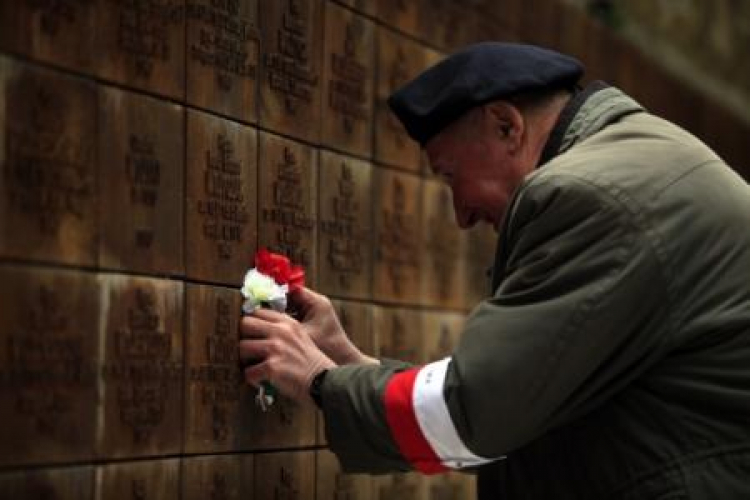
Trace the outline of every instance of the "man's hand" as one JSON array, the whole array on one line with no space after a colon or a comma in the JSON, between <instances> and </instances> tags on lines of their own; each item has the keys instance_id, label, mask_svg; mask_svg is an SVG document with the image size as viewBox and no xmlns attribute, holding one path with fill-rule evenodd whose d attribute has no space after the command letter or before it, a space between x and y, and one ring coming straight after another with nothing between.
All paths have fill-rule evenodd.
<instances>
[{"instance_id":1,"label":"man's hand","mask_svg":"<svg viewBox=\"0 0 750 500\"><path fill-rule=\"evenodd\" d=\"M325 369L336 367L335 363L316 347L309 335L304 332L301 324L287 315L270 310L260 309L251 315L242 318L240 328L241 338L239 348L241 361L258 362L246 368L244 374L247 382L257 387L262 381L267 380L286 396L298 402L310 401L309 388L314 376Z\"/></svg>"},{"instance_id":2,"label":"man's hand","mask_svg":"<svg viewBox=\"0 0 750 500\"><path fill-rule=\"evenodd\" d=\"M378 360L363 354L350 340L341 325L330 300L326 297L307 288L302 288L290 294L291 305L298 311L303 331L309 335L318 347L331 359L338 364L351 364L360 363L379 364Z\"/></svg>"}]
</instances>

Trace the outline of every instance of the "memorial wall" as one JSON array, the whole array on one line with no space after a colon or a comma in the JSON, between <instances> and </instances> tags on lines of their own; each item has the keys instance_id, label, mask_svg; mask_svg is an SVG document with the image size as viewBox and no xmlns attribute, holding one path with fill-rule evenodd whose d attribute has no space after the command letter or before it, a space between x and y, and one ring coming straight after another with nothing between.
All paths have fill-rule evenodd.
<instances>
[{"instance_id":1,"label":"memorial wall","mask_svg":"<svg viewBox=\"0 0 750 500\"><path fill-rule=\"evenodd\" d=\"M306 268L309 286L331 296L347 331L367 353L422 362L442 358L456 344L465 314L487 293L486 271L494 256L495 234L486 228L461 233L454 224L449 190L430 175L420 151L384 104L391 91L456 47L483 39L526 40L574 53L590 66L589 79L603 78L621 85L650 107L702 135L729 159L747 158L747 128L668 75L573 8L551 1L333 0L0 0L0 499L90 500L265 499L410 500L473 498L472 476L456 474L428 478L413 474L379 476L343 475L327 447L316 407L281 400L265 413L254 404L254 391L243 384L237 353L241 281L259 246L285 254Z\"/></svg>"}]
</instances>

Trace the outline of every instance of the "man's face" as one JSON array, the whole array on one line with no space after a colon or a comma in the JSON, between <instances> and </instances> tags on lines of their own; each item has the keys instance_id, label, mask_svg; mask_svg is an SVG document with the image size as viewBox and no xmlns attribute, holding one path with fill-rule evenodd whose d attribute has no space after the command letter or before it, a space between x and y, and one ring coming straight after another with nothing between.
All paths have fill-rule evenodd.
<instances>
[{"instance_id":1,"label":"man's face","mask_svg":"<svg viewBox=\"0 0 750 500\"><path fill-rule=\"evenodd\" d=\"M480 118L469 123L461 123L447 128L426 143L425 148L432 171L442 178L451 188L456 219L460 227L466 229L481 221L487 222L497 229L507 208L513 193L520 184L528 169L524 168L522 158L513 147L509 138L501 134L486 121Z\"/></svg>"}]
</instances>

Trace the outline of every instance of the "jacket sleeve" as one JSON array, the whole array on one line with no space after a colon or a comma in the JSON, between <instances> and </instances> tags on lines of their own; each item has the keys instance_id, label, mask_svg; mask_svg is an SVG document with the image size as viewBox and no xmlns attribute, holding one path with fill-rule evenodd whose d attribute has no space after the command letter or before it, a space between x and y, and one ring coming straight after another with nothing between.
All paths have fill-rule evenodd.
<instances>
[{"instance_id":1,"label":"jacket sleeve","mask_svg":"<svg viewBox=\"0 0 750 500\"><path fill-rule=\"evenodd\" d=\"M358 464L357 470L368 470L371 466L415 468L426 473L474 466L498 459L556 427L567 424L603 403L644 371L664 353L672 329L668 296L655 250L650 243L648 221L642 218L637 206L618 192L569 175L537 175L523 188L502 236L504 260L499 263L502 279L492 298L481 303L469 316L460 344L450 358L420 367L391 371L375 367L369 375L349 373L331 379L332 404L347 406L346 411L330 412L323 387L327 425L336 425L336 421L356 422L355 427L330 440L334 452L349 432L374 432L375 440L357 451L368 458ZM353 461L341 456L344 467ZM369 400L367 407L354 401Z\"/></svg>"}]
</instances>

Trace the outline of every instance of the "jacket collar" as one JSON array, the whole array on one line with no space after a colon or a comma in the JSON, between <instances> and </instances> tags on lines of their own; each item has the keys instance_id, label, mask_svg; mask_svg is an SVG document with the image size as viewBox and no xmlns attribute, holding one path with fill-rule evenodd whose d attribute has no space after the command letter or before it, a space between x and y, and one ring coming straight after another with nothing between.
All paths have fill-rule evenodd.
<instances>
[{"instance_id":1,"label":"jacket collar","mask_svg":"<svg viewBox=\"0 0 750 500\"><path fill-rule=\"evenodd\" d=\"M642 106L618 89L600 81L594 81L573 95L561 112L551 132L540 157L538 166L542 166L555 157L571 148L574 144L589 137L623 116L643 110Z\"/></svg>"}]
</instances>

